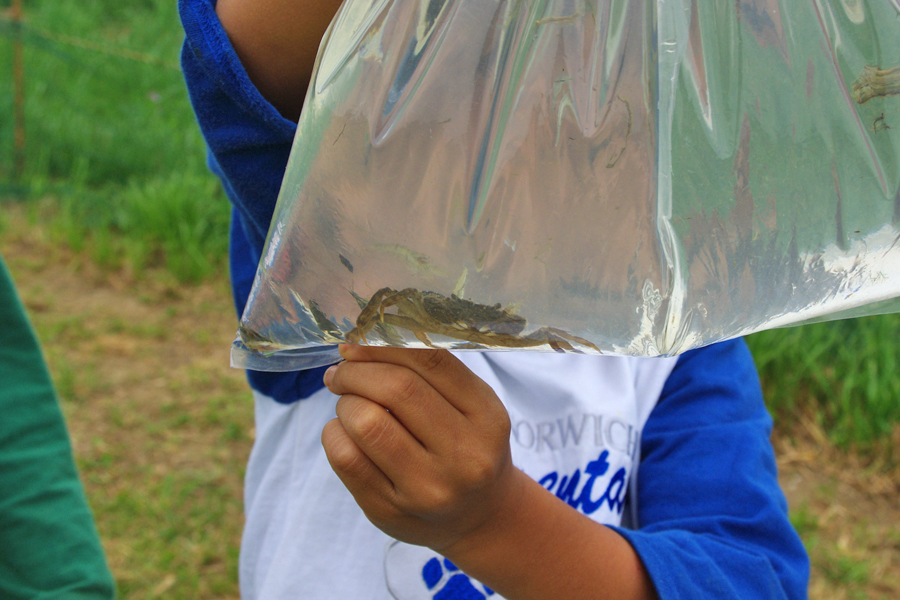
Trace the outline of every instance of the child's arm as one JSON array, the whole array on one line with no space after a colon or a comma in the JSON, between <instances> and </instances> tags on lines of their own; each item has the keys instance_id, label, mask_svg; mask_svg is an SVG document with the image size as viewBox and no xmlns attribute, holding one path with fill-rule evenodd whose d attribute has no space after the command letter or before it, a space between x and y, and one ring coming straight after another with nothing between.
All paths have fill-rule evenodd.
<instances>
[{"instance_id":1,"label":"child's arm","mask_svg":"<svg viewBox=\"0 0 900 600\"><path fill-rule=\"evenodd\" d=\"M433 548L466 572L510 600L569 599L596 599L600 590L607 599L655 598L654 587L631 545L620 534L580 514L512 465L509 445L510 425L508 414L492 390L447 351L341 346L341 352L346 361L329 369L324 378L330 390L341 397L337 405L337 417L323 431L323 445L334 469L373 524L396 539Z\"/></svg>"},{"instance_id":2,"label":"child's arm","mask_svg":"<svg viewBox=\"0 0 900 600\"><path fill-rule=\"evenodd\" d=\"M287 118L296 121L299 116L321 38L342 1L336 0L218 0L216 11L225 30L250 79L264 96Z\"/></svg>"},{"instance_id":3,"label":"child's arm","mask_svg":"<svg viewBox=\"0 0 900 600\"><path fill-rule=\"evenodd\" d=\"M638 552L661 598L806 598L809 575L809 558L788 517L787 503L779 486L774 451L770 441L772 421L766 409L752 357L744 341L736 339L689 351L679 357L641 434L641 457L636 497L639 529L618 529Z\"/></svg>"}]
</instances>

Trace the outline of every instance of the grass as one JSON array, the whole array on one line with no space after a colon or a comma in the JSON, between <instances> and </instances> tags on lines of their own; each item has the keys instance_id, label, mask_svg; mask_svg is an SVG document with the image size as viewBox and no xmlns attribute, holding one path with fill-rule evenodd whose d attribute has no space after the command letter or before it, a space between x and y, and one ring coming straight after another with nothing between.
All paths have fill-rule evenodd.
<instances>
[{"instance_id":1,"label":"grass","mask_svg":"<svg viewBox=\"0 0 900 600\"><path fill-rule=\"evenodd\" d=\"M791 510L790 517L791 523L801 537L805 539L810 539L815 535L819 527L818 518L811 510L807 502Z\"/></svg>"},{"instance_id":2,"label":"grass","mask_svg":"<svg viewBox=\"0 0 900 600\"><path fill-rule=\"evenodd\" d=\"M228 347L235 331L232 313L226 282L207 282L199 286L174 283L170 274L160 269L148 271L138 294L126 274L101 267L70 251L60 251L43 229L22 227L27 220L22 206L6 212L12 225L0 238L0 248L17 279L17 286L41 340L71 434L77 462L121 599L165 598L199 600L237 597L237 560L242 524L242 479L253 436L252 402L242 373L228 367Z\"/></svg>"},{"instance_id":3,"label":"grass","mask_svg":"<svg viewBox=\"0 0 900 600\"><path fill-rule=\"evenodd\" d=\"M769 406L779 420L789 421L803 410L812 413L817 423L841 447L853 447L866 451L878 449L891 461L900 460L892 443L900 422L900 382L896 341L900 335L900 315L893 314L822 323L795 328L768 331L749 336L748 342L758 366Z\"/></svg>"},{"instance_id":4,"label":"grass","mask_svg":"<svg viewBox=\"0 0 900 600\"><path fill-rule=\"evenodd\" d=\"M220 316L232 314L224 286L208 308L182 297L183 284L213 279L225 270L230 208L220 187L205 165L206 153L177 64L183 36L173 0L86 0L74 3L51 0L25 0L24 50L26 159L24 173L13 173L13 120L0 117L0 230L15 237L21 230L20 214L66 253L90 257L91 266L76 260L67 266L88 282L107 273L141 284L144 301L132 305L109 304L102 295L78 306L57 284L70 275L50 270L61 261L34 246L18 253L27 269L40 273L34 285L21 290L39 331L73 437L78 463L122 599L165 598L190 599L237 597L237 556L242 523L241 482L252 437L252 407L242 375L218 368L214 382L197 374L210 372L209 355L221 364L233 330L211 334L203 323L229 321ZM0 0L0 116L13 115L12 33L2 16L10 2ZM12 212L2 205L4 201L19 205Z\"/></svg>"},{"instance_id":5,"label":"grass","mask_svg":"<svg viewBox=\"0 0 900 600\"><path fill-rule=\"evenodd\" d=\"M138 274L153 266L164 266L181 281L200 281L224 269L229 211L227 199L205 165L205 147L190 108L178 61L183 36L173 0L141 0L124 3L107 0L88 0L76 3L36 0L25 2L26 18L21 32L24 51L26 157L24 174L13 173L13 118L0 119L0 196L29 202L33 219L49 226L59 240L76 250L84 249L99 263L115 269L125 265ZM0 21L0 114L13 115L12 58L14 34L7 21Z\"/></svg>"}]
</instances>

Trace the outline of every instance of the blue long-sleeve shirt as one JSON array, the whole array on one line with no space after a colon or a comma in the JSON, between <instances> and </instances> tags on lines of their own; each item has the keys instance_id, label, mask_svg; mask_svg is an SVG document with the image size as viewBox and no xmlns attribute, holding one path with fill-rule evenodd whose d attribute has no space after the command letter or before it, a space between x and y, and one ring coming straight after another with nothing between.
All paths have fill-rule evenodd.
<instances>
[{"instance_id":1,"label":"blue long-sleeve shirt","mask_svg":"<svg viewBox=\"0 0 900 600\"><path fill-rule=\"evenodd\" d=\"M752 357L742 341L732 341L685 353L679 358L642 433L637 500L638 529L616 528L638 552L662 600L689 598L805 599L809 572L808 556L788 519L786 502L778 484L774 454L769 439L772 423L764 405ZM235 305L239 314L243 311L264 244L297 125L281 116L251 83L216 16L213 0L178 0L186 37L181 62L197 119L208 145L210 169L219 177L234 208L231 236L230 263ZM322 369L291 373L247 372L252 388L284 404L303 399L322 387Z\"/></svg>"}]
</instances>

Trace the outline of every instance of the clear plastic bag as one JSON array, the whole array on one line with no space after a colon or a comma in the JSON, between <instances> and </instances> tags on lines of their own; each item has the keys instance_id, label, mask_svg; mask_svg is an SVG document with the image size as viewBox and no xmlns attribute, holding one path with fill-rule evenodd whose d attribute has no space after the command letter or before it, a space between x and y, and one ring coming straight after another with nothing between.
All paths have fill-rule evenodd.
<instances>
[{"instance_id":1,"label":"clear plastic bag","mask_svg":"<svg viewBox=\"0 0 900 600\"><path fill-rule=\"evenodd\" d=\"M263 370L299 369L333 361L337 342L481 349L532 349L653 356L675 354L719 340L814 319L900 310L900 125L900 3L855 0L701 2L659 0L506 2L496 0L346 1L323 42L261 264L232 354L234 365Z\"/></svg>"}]
</instances>

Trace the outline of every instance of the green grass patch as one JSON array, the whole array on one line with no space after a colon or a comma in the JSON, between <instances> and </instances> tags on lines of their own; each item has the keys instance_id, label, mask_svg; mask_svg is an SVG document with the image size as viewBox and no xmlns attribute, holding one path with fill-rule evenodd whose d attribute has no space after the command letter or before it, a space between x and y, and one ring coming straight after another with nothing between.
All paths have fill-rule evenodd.
<instances>
[{"instance_id":1,"label":"green grass patch","mask_svg":"<svg viewBox=\"0 0 900 600\"><path fill-rule=\"evenodd\" d=\"M808 544L810 539L816 534L819 528L819 522L818 517L811 509L807 503L804 503L795 509L791 510L789 516L791 523L804 542Z\"/></svg>"},{"instance_id":2,"label":"green grass patch","mask_svg":"<svg viewBox=\"0 0 900 600\"><path fill-rule=\"evenodd\" d=\"M224 270L230 206L219 185L205 166L206 150L191 109L178 61L183 35L173 0L142 0L126 3L98 0L71 3L35 0L25 3L25 20L19 36L24 52L25 108L25 171L14 174L13 118L0 119L0 198L13 198L29 203L36 218L74 251L87 251L98 264L114 269L126 266L138 274L148 267L164 266L181 281L201 281ZM13 115L12 52L17 36L9 21L0 21L0 114Z\"/></svg>"},{"instance_id":3,"label":"green grass patch","mask_svg":"<svg viewBox=\"0 0 900 600\"><path fill-rule=\"evenodd\" d=\"M893 451L886 442L900 422L900 380L896 345L900 330L900 315L893 314L814 324L801 327L768 331L747 337L759 370L767 401L776 418L789 421L801 411L810 411L825 431L841 446L870 451L881 443L888 454Z\"/></svg>"},{"instance_id":4,"label":"green grass patch","mask_svg":"<svg viewBox=\"0 0 900 600\"><path fill-rule=\"evenodd\" d=\"M865 585L870 580L869 565L865 560L860 560L849 557L834 551L833 556L829 556L820 560L820 566L828 579L834 583L849 587L855 587Z\"/></svg>"}]
</instances>

